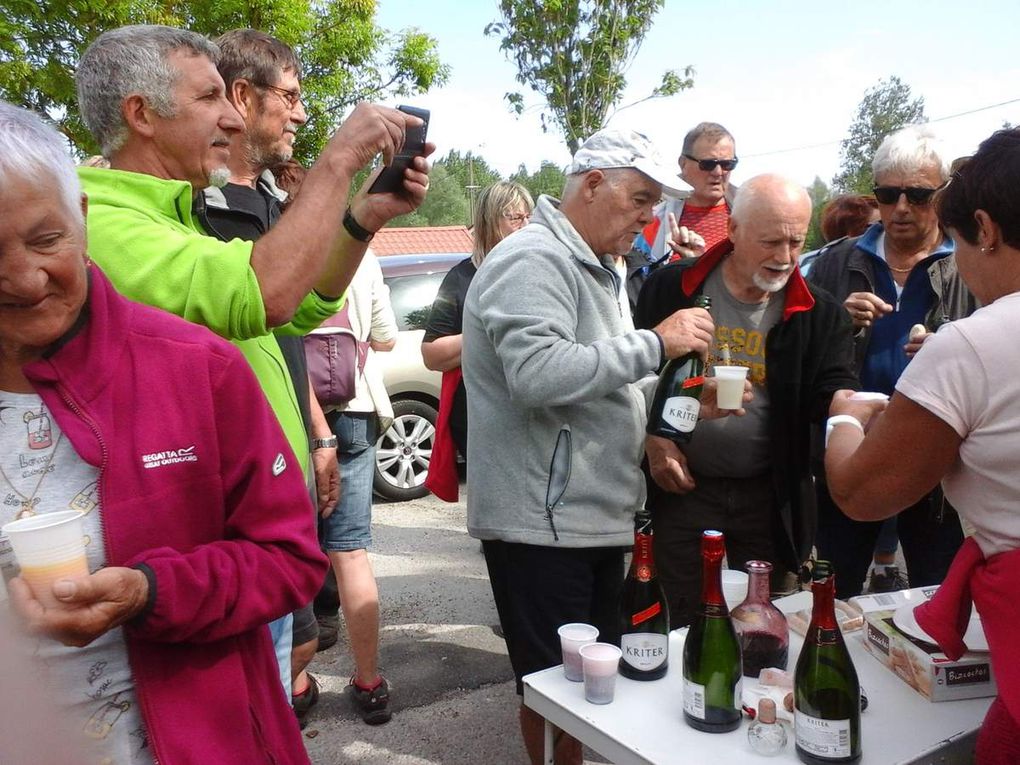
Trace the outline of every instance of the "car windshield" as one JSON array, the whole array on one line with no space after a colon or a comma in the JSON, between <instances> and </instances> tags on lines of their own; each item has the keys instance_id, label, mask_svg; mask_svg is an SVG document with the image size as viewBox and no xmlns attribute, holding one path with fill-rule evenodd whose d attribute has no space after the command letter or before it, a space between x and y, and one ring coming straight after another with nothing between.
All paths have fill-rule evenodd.
<instances>
[{"instance_id":1,"label":"car windshield","mask_svg":"<svg viewBox=\"0 0 1020 765\"><path fill-rule=\"evenodd\" d=\"M429 273L386 278L385 283L389 286L392 305L400 331L424 329L427 323L432 304L445 275L445 270Z\"/></svg>"}]
</instances>

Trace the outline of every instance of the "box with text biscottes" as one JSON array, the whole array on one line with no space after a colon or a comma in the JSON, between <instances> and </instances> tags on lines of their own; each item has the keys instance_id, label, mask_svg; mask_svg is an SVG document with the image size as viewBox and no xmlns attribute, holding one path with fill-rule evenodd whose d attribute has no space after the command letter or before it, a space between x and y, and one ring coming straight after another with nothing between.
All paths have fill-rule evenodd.
<instances>
[{"instance_id":1,"label":"box with text biscottes","mask_svg":"<svg viewBox=\"0 0 1020 765\"><path fill-rule=\"evenodd\" d=\"M866 649L914 689L933 702L995 696L997 692L988 652L968 652L956 661L952 661L934 645L914 638L898 629L893 622L893 610L865 612L863 643Z\"/></svg>"}]
</instances>

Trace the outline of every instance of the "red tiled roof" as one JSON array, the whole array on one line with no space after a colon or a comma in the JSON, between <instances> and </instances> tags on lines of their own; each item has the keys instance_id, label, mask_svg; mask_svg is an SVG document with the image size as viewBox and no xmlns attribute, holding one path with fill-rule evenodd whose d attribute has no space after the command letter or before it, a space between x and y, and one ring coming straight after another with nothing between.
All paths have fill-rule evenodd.
<instances>
[{"instance_id":1,"label":"red tiled roof","mask_svg":"<svg viewBox=\"0 0 1020 765\"><path fill-rule=\"evenodd\" d=\"M373 252L378 256L402 254L429 253L468 253L472 252L473 240L471 234L466 226L458 226L383 228L377 232L370 245Z\"/></svg>"}]
</instances>

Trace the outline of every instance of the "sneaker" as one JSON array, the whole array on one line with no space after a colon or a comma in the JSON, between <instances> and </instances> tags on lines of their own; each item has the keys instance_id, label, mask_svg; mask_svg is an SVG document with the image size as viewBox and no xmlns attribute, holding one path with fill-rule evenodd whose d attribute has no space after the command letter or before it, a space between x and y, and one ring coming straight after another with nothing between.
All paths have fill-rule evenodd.
<instances>
[{"instance_id":1,"label":"sneaker","mask_svg":"<svg viewBox=\"0 0 1020 765\"><path fill-rule=\"evenodd\" d=\"M887 593L894 592L908 588L909 586L906 576L902 574L897 566L893 565L885 566L883 573L872 569L865 593Z\"/></svg>"},{"instance_id":2,"label":"sneaker","mask_svg":"<svg viewBox=\"0 0 1020 765\"><path fill-rule=\"evenodd\" d=\"M380 676L379 684L373 690L365 690L355 685L355 678L352 677L349 685L352 699L364 722L370 725L379 725L388 722L391 718L391 712L388 708L389 698L387 681Z\"/></svg>"},{"instance_id":3,"label":"sneaker","mask_svg":"<svg viewBox=\"0 0 1020 765\"><path fill-rule=\"evenodd\" d=\"M317 652L325 650L335 645L338 641L339 627L339 614L332 615L321 615L316 617L319 629Z\"/></svg>"},{"instance_id":4,"label":"sneaker","mask_svg":"<svg viewBox=\"0 0 1020 765\"><path fill-rule=\"evenodd\" d=\"M317 680L311 673L307 673L309 684L308 688L300 695L292 696L292 704L295 715L299 723L300 730L304 730L307 724L307 717L312 708L318 703L319 697L319 685Z\"/></svg>"}]
</instances>

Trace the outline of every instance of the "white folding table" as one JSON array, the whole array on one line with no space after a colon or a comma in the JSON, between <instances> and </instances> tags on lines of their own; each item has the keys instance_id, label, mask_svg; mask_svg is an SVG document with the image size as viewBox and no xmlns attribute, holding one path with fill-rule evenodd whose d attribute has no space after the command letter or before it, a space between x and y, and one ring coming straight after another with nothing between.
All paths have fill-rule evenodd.
<instances>
[{"instance_id":1,"label":"white folding table","mask_svg":"<svg viewBox=\"0 0 1020 765\"><path fill-rule=\"evenodd\" d=\"M661 680L642 682L618 676L614 701L608 705L593 705L584 699L583 684L567 681L561 665L524 676L524 704L545 717L545 760L551 765L553 726L559 727L617 765L747 765L759 759L748 743L746 733L750 721L745 718L738 730L723 735L696 731L684 722L682 714L682 649L685 629L670 634L669 671ZM849 649L870 705L862 715L862 765L952 765L970 763L977 731L993 699L929 702L869 654L862 644L860 631L846 634ZM776 601L777 606L788 614L811 606L811 593L804 592ZM791 728L786 752L770 760L779 763L797 763ZM795 667L803 639L791 630L790 671Z\"/></svg>"}]
</instances>

